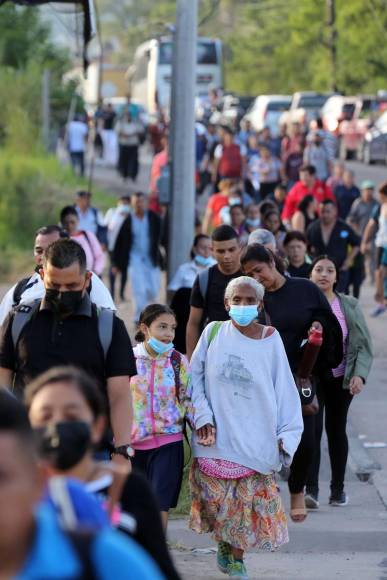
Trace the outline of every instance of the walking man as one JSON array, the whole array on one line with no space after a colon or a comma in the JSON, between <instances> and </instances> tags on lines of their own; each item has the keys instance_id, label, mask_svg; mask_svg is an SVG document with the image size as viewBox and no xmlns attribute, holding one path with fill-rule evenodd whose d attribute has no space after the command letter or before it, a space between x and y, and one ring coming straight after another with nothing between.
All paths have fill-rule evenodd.
<instances>
[{"instance_id":1,"label":"walking man","mask_svg":"<svg viewBox=\"0 0 387 580\"><path fill-rule=\"evenodd\" d=\"M52 367L71 364L84 370L97 380L103 393L108 399L110 411L110 420L116 448L130 444L131 428L131 402L129 378L137 373L132 347L124 323L109 310L98 310L86 291L92 274L86 270L86 256L81 246L73 240L59 240L50 245L46 251L43 261L42 277L45 289L44 299L20 306L7 317L0 334L0 384L12 388L16 395L21 398L26 384L33 378Z\"/></svg>"},{"instance_id":2,"label":"walking man","mask_svg":"<svg viewBox=\"0 0 387 580\"><path fill-rule=\"evenodd\" d=\"M187 328L186 341L188 358L190 358L200 337L203 326L213 321L228 320L229 317L224 304L224 295L226 287L231 280L242 275L240 265L240 245L237 233L230 225L221 225L212 232L213 255L218 263L198 275L192 288L190 313Z\"/></svg>"},{"instance_id":3,"label":"walking man","mask_svg":"<svg viewBox=\"0 0 387 580\"><path fill-rule=\"evenodd\" d=\"M162 225L160 216L147 208L147 199L143 192L137 192L132 197L132 210L123 223L117 237L111 256L113 274L128 268L135 305L135 323L139 320L141 311L149 304L156 301L160 289L161 265L161 259L160 248L162 232Z\"/></svg>"}]
</instances>

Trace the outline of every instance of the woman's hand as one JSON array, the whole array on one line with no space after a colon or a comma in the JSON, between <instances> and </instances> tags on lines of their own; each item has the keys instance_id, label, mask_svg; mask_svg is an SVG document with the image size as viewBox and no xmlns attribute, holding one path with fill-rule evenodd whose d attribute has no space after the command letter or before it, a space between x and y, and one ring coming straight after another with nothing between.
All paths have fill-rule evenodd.
<instances>
[{"instance_id":1,"label":"woman's hand","mask_svg":"<svg viewBox=\"0 0 387 580\"><path fill-rule=\"evenodd\" d=\"M216 431L214 426L210 424L207 424L200 428L196 430L198 444L205 446L210 446L215 444Z\"/></svg>"},{"instance_id":2,"label":"woman's hand","mask_svg":"<svg viewBox=\"0 0 387 580\"><path fill-rule=\"evenodd\" d=\"M364 385L364 383L362 378L358 376L353 376L350 381L349 386L350 393L353 395L359 394L362 390Z\"/></svg>"},{"instance_id":3,"label":"woman's hand","mask_svg":"<svg viewBox=\"0 0 387 580\"><path fill-rule=\"evenodd\" d=\"M320 322L316 321L314 321L311 326L309 333L313 330L311 329L316 329L320 331L323 331L323 328Z\"/></svg>"}]
</instances>

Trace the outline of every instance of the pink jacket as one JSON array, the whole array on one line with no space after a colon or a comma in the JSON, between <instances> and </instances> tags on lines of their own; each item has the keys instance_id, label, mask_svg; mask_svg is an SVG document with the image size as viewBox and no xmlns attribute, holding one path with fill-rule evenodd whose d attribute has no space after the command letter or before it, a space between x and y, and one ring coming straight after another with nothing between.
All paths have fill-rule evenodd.
<instances>
[{"instance_id":1,"label":"pink jacket","mask_svg":"<svg viewBox=\"0 0 387 580\"><path fill-rule=\"evenodd\" d=\"M87 269L92 271L99 276L102 274L105 264L105 256L101 246L99 242L94 233L87 231L80 231L77 235L71 236L71 240L72 239L81 245L84 250L86 255Z\"/></svg>"}]
</instances>

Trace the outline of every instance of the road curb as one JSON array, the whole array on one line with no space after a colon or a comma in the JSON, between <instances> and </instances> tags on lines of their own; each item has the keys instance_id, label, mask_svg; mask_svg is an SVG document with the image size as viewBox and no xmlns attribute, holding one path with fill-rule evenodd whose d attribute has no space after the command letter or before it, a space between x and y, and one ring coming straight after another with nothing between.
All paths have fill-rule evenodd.
<instances>
[{"instance_id":1,"label":"road curb","mask_svg":"<svg viewBox=\"0 0 387 580\"><path fill-rule=\"evenodd\" d=\"M347 427L347 432L349 444L349 452L348 463L350 468L356 475L360 481L367 482L377 471L381 470L381 465L376 461L373 458L370 454L364 447L363 443L359 438L357 433L351 422L348 422ZM386 489L387 487L387 479L386 481ZM386 490L386 498L387 496L387 488Z\"/></svg>"}]
</instances>

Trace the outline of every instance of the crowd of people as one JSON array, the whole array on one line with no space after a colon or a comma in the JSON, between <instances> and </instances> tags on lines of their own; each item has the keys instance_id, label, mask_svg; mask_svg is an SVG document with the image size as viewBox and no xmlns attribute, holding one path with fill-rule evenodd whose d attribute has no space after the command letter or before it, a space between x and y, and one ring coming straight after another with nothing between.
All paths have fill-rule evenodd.
<instances>
[{"instance_id":1,"label":"crowd of people","mask_svg":"<svg viewBox=\"0 0 387 580\"><path fill-rule=\"evenodd\" d=\"M244 556L250 547L273 551L290 540L277 472L287 473L291 520L301 525L319 505L320 443L325 419L331 469L330 506L346 506L345 474L348 452L346 424L351 401L365 386L373 359L371 338L357 299L366 269L376 283L377 316L386 311L387 223L387 183L379 185L377 202L374 183L366 181L357 189L353 173L333 161L332 145L320 128L305 136L295 124L290 135L272 138L267 128L257 135L246 125L237 136L227 129L197 131L198 197L208 195L206 210L198 218L190 256L169 281L166 303L160 303L161 275L168 249L165 222L169 219L158 195L158 181L168 160L168 136L154 159L149 196L141 192L121 196L105 216L93 205L91 192L79 191L73 204L58 210L58 224L40 227L34 242L34 271L10 288L0 306L0 472L0 575L6 578L180 578L165 543L169 511L176 507L183 482L185 438L190 440L192 455L189 476L191 506L189 527L197 533L211 533L217 544L216 566L231 578L248 580ZM131 299L135 347L115 305L117 287L120 301Z\"/></svg>"}]
</instances>

